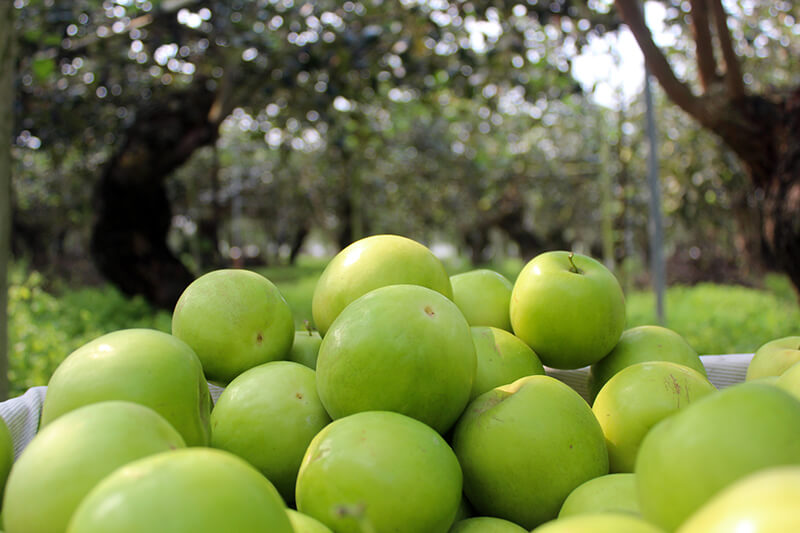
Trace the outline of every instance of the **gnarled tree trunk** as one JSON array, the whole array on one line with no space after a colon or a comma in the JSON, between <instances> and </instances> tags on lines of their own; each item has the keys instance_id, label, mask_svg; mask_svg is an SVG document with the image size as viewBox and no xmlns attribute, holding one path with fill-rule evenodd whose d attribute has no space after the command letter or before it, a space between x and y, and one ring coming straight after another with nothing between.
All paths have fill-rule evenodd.
<instances>
[{"instance_id":1,"label":"gnarled tree trunk","mask_svg":"<svg viewBox=\"0 0 800 533\"><path fill-rule=\"evenodd\" d=\"M193 275L167 246L166 238L171 222L171 210L165 187L166 178L189 158L196 148L215 142L218 134L218 124L209 120L209 113L214 101L214 95L206 89L200 79L185 91L177 93L170 91L161 98L155 94L153 100L139 111L133 124L125 134L125 140L104 169L96 190L96 219L92 236L91 249L94 261L102 274L127 294L142 294L157 307L172 309L182 291L193 279Z\"/></svg>"}]
</instances>

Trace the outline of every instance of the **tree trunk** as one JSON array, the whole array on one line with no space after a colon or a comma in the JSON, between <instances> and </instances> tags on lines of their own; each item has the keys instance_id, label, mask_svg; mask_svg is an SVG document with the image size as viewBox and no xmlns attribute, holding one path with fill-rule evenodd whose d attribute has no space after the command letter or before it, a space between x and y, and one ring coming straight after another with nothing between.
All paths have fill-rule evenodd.
<instances>
[{"instance_id":1,"label":"tree trunk","mask_svg":"<svg viewBox=\"0 0 800 533\"><path fill-rule=\"evenodd\" d=\"M100 272L124 292L131 295L140 294L159 308L172 309L184 288L193 280L193 275L169 249L166 239L171 223L171 210L165 187L165 179L189 158L195 149L216 141L219 125L209 120L209 111L214 101L214 95L206 90L202 80L198 80L184 92L167 93L162 99L155 100L139 111L122 144L104 169L95 193L97 218L93 230L91 247L93 258Z\"/></svg>"},{"instance_id":2,"label":"tree trunk","mask_svg":"<svg viewBox=\"0 0 800 533\"><path fill-rule=\"evenodd\" d=\"M0 6L0 402L8 397L9 386L8 379L8 350L9 346L8 329L8 267L10 260L10 230L11 220L10 209L11 155L10 150L13 127L13 107L14 97L13 84L15 77L15 60L16 52L14 24L14 14L16 9L11 1L7 1Z\"/></svg>"}]
</instances>

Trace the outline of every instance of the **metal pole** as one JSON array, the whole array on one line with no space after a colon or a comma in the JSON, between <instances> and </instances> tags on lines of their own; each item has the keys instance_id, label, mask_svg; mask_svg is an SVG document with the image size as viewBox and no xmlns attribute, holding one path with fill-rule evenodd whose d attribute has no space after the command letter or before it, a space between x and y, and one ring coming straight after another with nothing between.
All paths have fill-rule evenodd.
<instances>
[{"instance_id":1,"label":"metal pole","mask_svg":"<svg viewBox=\"0 0 800 533\"><path fill-rule=\"evenodd\" d=\"M647 133L649 149L648 160L648 182L650 193L650 212L648 228L651 257L651 271L653 286L656 297L656 317L659 324L664 324L665 268L663 254L663 235L658 160L658 150L653 99L649 71L645 65L645 92Z\"/></svg>"}]
</instances>

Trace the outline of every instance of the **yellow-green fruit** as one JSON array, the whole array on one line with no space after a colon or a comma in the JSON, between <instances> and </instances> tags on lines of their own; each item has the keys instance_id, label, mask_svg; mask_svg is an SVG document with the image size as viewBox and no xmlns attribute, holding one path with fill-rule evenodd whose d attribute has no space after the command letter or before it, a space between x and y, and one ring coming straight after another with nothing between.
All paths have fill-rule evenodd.
<instances>
[{"instance_id":1,"label":"yellow-green fruit","mask_svg":"<svg viewBox=\"0 0 800 533\"><path fill-rule=\"evenodd\" d=\"M441 261L425 246L411 239L396 235L375 235L358 240L342 250L330 261L319 278L312 297L312 313L315 325L324 337L335 319L347 305L371 290L389 285L404 284L420 285L439 292L450 300L453 295L450 279Z\"/></svg>"},{"instance_id":2,"label":"yellow-green fruit","mask_svg":"<svg viewBox=\"0 0 800 533\"><path fill-rule=\"evenodd\" d=\"M565 384L549 376L529 376L483 394L471 402L456 425L453 437L453 446L464 473L464 492L479 515L503 518L530 529L556 517L565 499L574 488L588 480L608 473L608 456L602 431L589 406L575 391Z\"/></svg>"},{"instance_id":3,"label":"yellow-green fruit","mask_svg":"<svg viewBox=\"0 0 800 533\"><path fill-rule=\"evenodd\" d=\"M6 533L63 533L76 507L93 487L117 468L144 457L184 446L183 438L164 418L151 409L135 403L120 401L109 401L91 404L74 410L62 416L42 429L23 451L13 467L9 476L3 503L4 525Z\"/></svg>"},{"instance_id":4,"label":"yellow-green fruit","mask_svg":"<svg viewBox=\"0 0 800 533\"><path fill-rule=\"evenodd\" d=\"M293 503L296 477L305 451L312 439L330 420L317 395L314 371L301 364L290 361L277 361L257 366L242 373L229 384L221 394L211 414L212 446L233 453L246 460L264 474L277 488L286 502Z\"/></svg>"},{"instance_id":5,"label":"yellow-green fruit","mask_svg":"<svg viewBox=\"0 0 800 533\"><path fill-rule=\"evenodd\" d=\"M141 404L154 409L179 431L189 446L203 446L208 444L210 434L209 421L211 401L208 385L204 377L200 361L192 349L183 341L166 333L149 329L126 329L108 333L85 344L70 354L58 367L50 378L42 410L40 426L44 427L64 414L84 405L111 400L123 400Z\"/></svg>"},{"instance_id":6,"label":"yellow-green fruit","mask_svg":"<svg viewBox=\"0 0 800 533\"><path fill-rule=\"evenodd\" d=\"M645 437L640 447L635 469L642 516L672 532L693 513L728 485L758 470L780 465L800 465L800 401L777 387L758 383L741 383L707 396L658 423Z\"/></svg>"},{"instance_id":7,"label":"yellow-green fruit","mask_svg":"<svg viewBox=\"0 0 800 533\"><path fill-rule=\"evenodd\" d=\"M640 512L635 483L635 475L631 473L616 473L597 477L587 481L573 490L564 502L557 517L562 518L573 515L604 512L626 513L639 516Z\"/></svg>"},{"instance_id":8,"label":"yellow-green fruit","mask_svg":"<svg viewBox=\"0 0 800 533\"><path fill-rule=\"evenodd\" d=\"M535 529L532 533L663 533L663 530L639 517L627 514L615 513L593 513L570 516L551 521Z\"/></svg>"},{"instance_id":9,"label":"yellow-green fruit","mask_svg":"<svg viewBox=\"0 0 800 533\"><path fill-rule=\"evenodd\" d=\"M764 344L757 349L748 366L745 380L749 381L768 376L778 376L800 361L800 336L789 336L770 341Z\"/></svg>"},{"instance_id":10,"label":"yellow-green fruit","mask_svg":"<svg viewBox=\"0 0 800 533\"><path fill-rule=\"evenodd\" d=\"M506 277L499 273L488 269L478 269L450 276L453 293L453 300L463 313L470 326L494 327L511 332L511 326L509 312L509 306L513 285Z\"/></svg>"},{"instance_id":11,"label":"yellow-green fruit","mask_svg":"<svg viewBox=\"0 0 800 533\"><path fill-rule=\"evenodd\" d=\"M503 519L492 517L474 517L455 522L448 533L527 533L527 530L512 522Z\"/></svg>"},{"instance_id":12,"label":"yellow-green fruit","mask_svg":"<svg viewBox=\"0 0 800 533\"><path fill-rule=\"evenodd\" d=\"M746 477L728 486L694 513L679 529L679 533L729 533L733 532L764 533L780 533L800 531L800 467L794 466L787 466L762 470Z\"/></svg>"},{"instance_id":13,"label":"yellow-green fruit","mask_svg":"<svg viewBox=\"0 0 800 533\"><path fill-rule=\"evenodd\" d=\"M332 530L317 520L309 516L292 509L287 509L287 513L290 521L294 529L294 533L333 533Z\"/></svg>"},{"instance_id":14,"label":"yellow-green fruit","mask_svg":"<svg viewBox=\"0 0 800 533\"><path fill-rule=\"evenodd\" d=\"M203 533L233 532L240 533L294 533L284 504L276 490L266 478L243 460L225 451L198 447L161 453L131 463L115 471L96 486L79 505L67 529L67 533L140 533L144 532Z\"/></svg>"},{"instance_id":15,"label":"yellow-green fruit","mask_svg":"<svg viewBox=\"0 0 800 533\"><path fill-rule=\"evenodd\" d=\"M653 325L645 325L631 328L624 331L612 351L602 359L591 366L589 376L588 387L591 398L594 398L605 383L620 370L636 363L652 361L668 361L689 367L706 376L706 371L698 354L681 335L667 328Z\"/></svg>"},{"instance_id":16,"label":"yellow-green fruit","mask_svg":"<svg viewBox=\"0 0 800 533\"><path fill-rule=\"evenodd\" d=\"M319 332L306 330L304 331L296 331L293 345L288 355L289 360L302 364L312 369L316 369L316 363L322 339Z\"/></svg>"},{"instance_id":17,"label":"yellow-green fruit","mask_svg":"<svg viewBox=\"0 0 800 533\"><path fill-rule=\"evenodd\" d=\"M0 498L4 491L5 484L14 460L14 442L8 427L4 419L0 416Z\"/></svg>"},{"instance_id":18,"label":"yellow-green fruit","mask_svg":"<svg viewBox=\"0 0 800 533\"><path fill-rule=\"evenodd\" d=\"M470 397L470 401L496 387L511 383L522 377L533 375L541 375L545 373L543 365L533 350L521 340L508 331L492 327L472 327L471 332L475 344L477 359L477 370Z\"/></svg>"},{"instance_id":19,"label":"yellow-green fruit","mask_svg":"<svg viewBox=\"0 0 800 533\"><path fill-rule=\"evenodd\" d=\"M286 359L294 339L294 322L290 307L277 288L270 280L255 272L235 269L223 269L210 272L198 278L185 289L176 305L172 319L172 333L192 347L199 357L208 381L226 384L239 374L248 369L267 362Z\"/></svg>"},{"instance_id":20,"label":"yellow-green fruit","mask_svg":"<svg viewBox=\"0 0 800 533\"><path fill-rule=\"evenodd\" d=\"M455 455L445 440L429 426L407 416L388 411L370 411L355 414L332 422L317 435L308 447L297 479L296 498L298 511L313 517L339 533L421 533L446 533L454 520L462 493L462 473Z\"/></svg>"},{"instance_id":21,"label":"yellow-green fruit","mask_svg":"<svg viewBox=\"0 0 800 533\"><path fill-rule=\"evenodd\" d=\"M612 377L599 392L591 408L603 429L609 454L609 467L611 472L633 472L641 441L656 423L708 394L717 390L702 374L686 366L664 361L654 361L634 364L623 369Z\"/></svg>"}]
</instances>

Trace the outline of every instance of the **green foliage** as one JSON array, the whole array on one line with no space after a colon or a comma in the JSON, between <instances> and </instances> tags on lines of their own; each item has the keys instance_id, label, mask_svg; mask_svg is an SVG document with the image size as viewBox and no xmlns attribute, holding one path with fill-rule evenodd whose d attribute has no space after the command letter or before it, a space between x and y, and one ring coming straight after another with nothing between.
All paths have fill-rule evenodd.
<instances>
[{"instance_id":1,"label":"green foliage","mask_svg":"<svg viewBox=\"0 0 800 533\"><path fill-rule=\"evenodd\" d=\"M141 327L170 331L171 316L165 312L156 312L141 298L129 299L111 286L93 288L65 289L53 293L45 289L43 276L35 271L27 273L22 268L12 268L10 275L9 294L9 365L10 397L17 396L32 386L45 385L58 364L71 352L83 344L103 334L119 329Z\"/></svg>"},{"instance_id":2,"label":"green foliage","mask_svg":"<svg viewBox=\"0 0 800 533\"><path fill-rule=\"evenodd\" d=\"M751 353L768 341L786 336L800 334L800 309L790 285L784 276L769 276L765 283L767 289L760 290L737 286L727 286L705 283L694 286L675 286L668 289L665 302L666 326L682 335L701 354ZM627 296L628 327L655 323L654 295L649 292L635 292Z\"/></svg>"}]
</instances>

